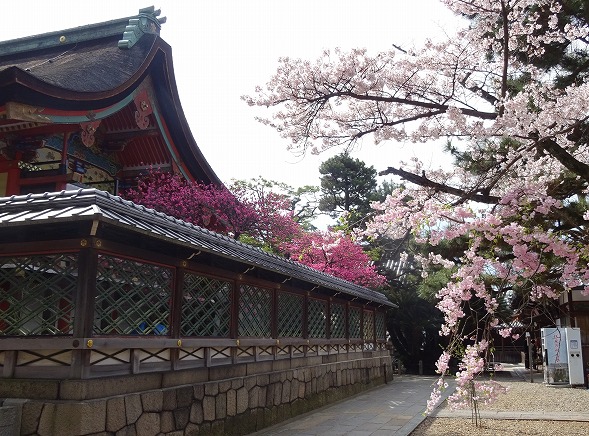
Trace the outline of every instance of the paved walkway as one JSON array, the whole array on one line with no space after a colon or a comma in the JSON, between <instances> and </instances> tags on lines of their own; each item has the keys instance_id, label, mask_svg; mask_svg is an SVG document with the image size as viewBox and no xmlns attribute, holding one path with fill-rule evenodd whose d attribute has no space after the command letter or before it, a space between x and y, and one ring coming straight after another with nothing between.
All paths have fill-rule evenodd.
<instances>
[{"instance_id":1,"label":"paved walkway","mask_svg":"<svg viewBox=\"0 0 589 436\"><path fill-rule=\"evenodd\" d=\"M385 385L370 390L350 398L297 417L272 427L256 432L252 436L269 436L273 435L296 436L309 436L313 435L330 436L404 436L408 435L426 418L423 414L432 390L432 385L438 378L430 376L395 375L394 380Z\"/></svg>"},{"instance_id":2,"label":"paved walkway","mask_svg":"<svg viewBox=\"0 0 589 436\"><path fill-rule=\"evenodd\" d=\"M353 397L308 413L252 434L251 436L311 436L315 435L328 436L408 436L425 418L424 411L437 376L395 375L394 380L388 384L370 390ZM481 418L502 419L516 419L589 421L589 414L570 413L514 412L481 411ZM509 372L514 380L529 380L529 372L521 365L506 365L504 369ZM438 409L431 415L439 417L471 417L471 410L458 410ZM537 382L542 382L542 372L535 372L534 377ZM446 389L445 396L451 395L452 389Z\"/></svg>"}]
</instances>

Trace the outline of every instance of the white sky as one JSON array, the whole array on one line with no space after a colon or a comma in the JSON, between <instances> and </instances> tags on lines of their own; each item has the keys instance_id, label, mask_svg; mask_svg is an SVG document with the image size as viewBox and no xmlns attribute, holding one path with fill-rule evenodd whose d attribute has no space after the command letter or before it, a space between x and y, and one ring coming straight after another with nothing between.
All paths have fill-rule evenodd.
<instances>
[{"instance_id":1,"label":"white sky","mask_svg":"<svg viewBox=\"0 0 589 436\"><path fill-rule=\"evenodd\" d=\"M453 33L456 20L437 0L372 0L161 0L155 4L148 0L101 0L97 1L69 0L47 1L34 0L23 2L3 2L3 25L0 31L0 40L7 40L135 15L141 8L153 5L161 10L167 21L162 27L161 36L172 47L175 75L182 105L194 137L209 163L223 182L229 184L232 179L249 179L261 176L297 187L308 184L319 185L318 165L341 150L298 158L286 150L287 142L272 129L257 122L254 117L257 113L269 115L264 109L250 107L239 97L252 93L256 85L264 85L275 71L280 56L315 60L325 48L339 48L365 47L372 53L390 48L392 44L404 46L419 44L427 37L435 38L444 32ZM388 143L375 146L369 138L353 155L380 171L416 153L430 160L436 146Z\"/></svg>"}]
</instances>

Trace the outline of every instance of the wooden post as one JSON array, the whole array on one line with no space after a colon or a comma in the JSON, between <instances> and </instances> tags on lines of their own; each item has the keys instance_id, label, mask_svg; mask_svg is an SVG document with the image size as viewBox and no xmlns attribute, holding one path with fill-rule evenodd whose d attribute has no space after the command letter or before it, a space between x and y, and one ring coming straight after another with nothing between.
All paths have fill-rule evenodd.
<instances>
[{"instance_id":1,"label":"wooden post","mask_svg":"<svg viewBox=\"0 0 589 436\"><path fill-rule=\"evenodd\" d=\"M183 286L185 274L185 269L181 268L176 268L174 276L174 281L170 306L169 334L175 339L180 340L181 334L181 326L183 295ZM177 369L179 358L179 348L169 349L172 369Z\"/></svg>"},{"instance_id":2,"label":"wooden post","mask_svg":"<svg viewBox=\"0 0 589 436\"><path fill-rule=\"evenodd\" d=\"M72 350L72 359L70 373L71 378L87 378L90 371L90 358L91 350L85 349L84 338L88 338L92 336L94 316L97 272L98 255L96 250L90 246L90 240L83 239L79 242L82 248L78 255L78 270L77 293L75 297L75 308L73 332L73 340L77 342L81 348Z\"/></svg>"}]
</instances>

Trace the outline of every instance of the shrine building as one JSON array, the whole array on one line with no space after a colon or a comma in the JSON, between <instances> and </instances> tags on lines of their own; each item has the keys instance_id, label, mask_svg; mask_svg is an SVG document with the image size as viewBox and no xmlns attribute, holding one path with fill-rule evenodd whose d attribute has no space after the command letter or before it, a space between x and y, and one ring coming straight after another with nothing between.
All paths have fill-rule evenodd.
<instances>
[{"instance_id":1,"label":"shrine building","mask_svg":"<svg viewBox=\"0 0 589 436\"><path fill-rule=\"evenodd\" d=\"M152 6L134 16L0 43L0 434L47 435L247 434L392 379L386 332L386 311L394 305L382 294L122 199L118 194L135 183L149 167L181 174L186 180L218 185L222 184L198 148L183 112L175 80L170 46L159 35L164 20Z\"/></svg>"}]
</instances>

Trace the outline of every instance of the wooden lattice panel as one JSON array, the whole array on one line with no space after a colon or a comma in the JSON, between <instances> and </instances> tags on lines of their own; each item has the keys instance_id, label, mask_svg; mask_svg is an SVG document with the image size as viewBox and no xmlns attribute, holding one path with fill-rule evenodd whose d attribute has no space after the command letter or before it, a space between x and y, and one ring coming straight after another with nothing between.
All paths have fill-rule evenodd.
<instances>
[{"instance_id":1,"label":"wooden lattice panel","mask_svg":"<svg viewBox=\"0 0 589 436\"><path fill-rule=\"evenodd\" d=\"M257 337L266 338L271 337L271 305L272 299L270 290L243 284L240 288L238 324L239 336Z\"/></svg>"},{"instance_id":2,"label":"wooden lattice panel","mask_svg":"<svg viewBox=\"0 0 589 436\"><path fill-rule=\"evenodd\" d=\"M145 335L151 334L160 335L168 335L172 281L173 274L171 269L157 265L104 255L99 255L97 274L95 311L94 322L94 334Z\"/></svg>"},{"instance_id":3,"label":"wooden lattice panel","mask_svg":"<svg viewBox=\"0 0 589 436\"><path fill-rule=\"evenodd\" d=\"M372 341L374 340L374 312L369 310L364 310L363 335L365 340Z\"/></svg>"},{"instance_id":4,"label":"wooden lattice panel","mask_svg":"<svg viewBox=\"0 0 589 436\"><path fill-rule=\"evenodd\" d=\"M382 312L377 312L375 316L376 332L376 338L382 340L386 339L386 315Z\"/></svg>"},{"instance_id":5,"label":"wooden lattice panel","mask_svg":"<svg viewBox=\"0 0 589 436\"><path fill-rule=\"evenodd\" d=\"M359 339L361 336L361 309L356 307L351 307L349 310L349 332L350 338Z\"/></svg>"},{"instance_id":6,"label":"wooden lattice panel","mask_svg":"<svg viewBox=\"0 0 589 436\"><path fill-rule=\"evenodd\" d=\"M52 255L21 257L8 257L0 258L0 335L22 336L37 335L56 335L71 334L73 329L74 303L77 286L78 267L77 254L58 254Z\"/></svg>"},{"instance_id":7,"label":"wooden lattice panel","mask_svg":"<svg viewBox=\"0 0 589 436\"><path fill-rule=\"evenodd\" d=\"M184 275L183 288L181 330L181 336L204 336L225 337L229 336L230 323L231 297L232 283L227 281L187 273Z\"/></svg>"},{"instance_id":8,"label":"wooden lattice panel","mask_svg":"<svg viewBox=\"0 0 589 436\"><path fill-rule=\"evenodd\" d=\"M327 305L327 301L311 298L308 302L308 325L309 337L314 338L326 338Z\"/></svg>"},{"instance_id":9,"label":"wooden lattice panel","mask_svg":"<svg viewBox=\"0 0 589 436\"><path fill-rule=\"evenodd\" d=\"M345 324L346 326L346 319L345 308L343 304L335 303L331 303L330 326L330 334L331 338L346 338Z\"/></svg>"},{"instance_id":10,"label":"wooden lattice panel","mask_svg":"<svg viewBox=\"0 0 589 436\"><path fill-rule=\"evenodd\" d=\"M302 337L303 321L303 311L304 297L301 295L279 292L278 295L278 312L277 316L278 322L278 337Z\"/></svg>"}]
</instances>

